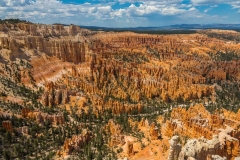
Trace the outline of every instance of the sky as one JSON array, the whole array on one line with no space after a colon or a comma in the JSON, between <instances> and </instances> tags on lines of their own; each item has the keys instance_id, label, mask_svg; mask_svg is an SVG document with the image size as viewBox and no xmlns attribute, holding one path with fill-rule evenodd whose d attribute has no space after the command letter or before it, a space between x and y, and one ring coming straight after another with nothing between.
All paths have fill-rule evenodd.
<instances>
[{"instance_id":1,"label":"sky","mask_svg":"<svg viewBox=\"0 0 240 160\"><path fill-rule=\"evenodd\" d=\"M36 23L52 24L53 23L72 24L90 26L117 27L164 26L176 24L211 24L215 23L228 24L240 24L240 0L144 0L88 0L90 1L82 0L0 0L0 19L13 18L17 18L27 20Z\"/></svg>"}]
</instances>

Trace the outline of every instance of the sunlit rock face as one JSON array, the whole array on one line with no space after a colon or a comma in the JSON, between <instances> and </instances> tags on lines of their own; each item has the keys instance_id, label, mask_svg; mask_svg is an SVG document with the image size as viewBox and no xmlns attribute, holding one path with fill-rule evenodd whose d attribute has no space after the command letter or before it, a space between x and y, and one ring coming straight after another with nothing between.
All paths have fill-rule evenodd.
<instances>
[{"instance_id":1,"label":"sunlit rock face","mask_svg":"<svg viewBox=\"0 0 240 160\"><path fill-rule=\"evenodd\" d=\"M240 122L235 120L236 113L231 112L231 113L225 110L222 110L220 116L217 110L216 114L212 114L207 111L203 105L199 104L191 107L187 110L181 107L173 109L171 116L171 120L166 122L163 128L163 133L164 135L173 136L171 140L170 143L171 148L169 158L178 156L178 159L184 160L185 158L206 159L213 159L219 156L223 159L233 159L240 155L239 148L239 129ZM188 140L184 140L186 144L182 146L181 152L178 154L174 154L175 149L179 139L179 137L188 137ZM174 136L173 134L176 134L180 136Z\"/></svg>"}]
</instances>

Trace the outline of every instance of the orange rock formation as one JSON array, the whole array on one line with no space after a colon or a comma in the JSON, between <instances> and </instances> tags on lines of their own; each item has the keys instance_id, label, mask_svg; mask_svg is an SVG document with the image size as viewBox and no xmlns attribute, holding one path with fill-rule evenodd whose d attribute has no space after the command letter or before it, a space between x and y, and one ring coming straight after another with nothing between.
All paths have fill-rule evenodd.
<instances>
[{"instance_id":1,"label":"orange rock formation","mask_svg":"<svg viewBox=\"0 0 240 160\"><path fill-rule=\"evenodd\" d=\"M60 125L65 123L64 119L63 114L58 113L58 114L49 115L48 113L44 113L39 111L32 111L26 108L23 108L21 112L22 112L22 116L28 118L36 120L39 123L41 123L49 121L51 123L55 125Z\"/></svg>"},{"instance_id":2,"label":"orange rock formation","mask_svg":"<svg viewBox=\"0 0 240 160\"><path fill-rule=\"evenodd\" d=\"M10 132L14 131L13 130L12 124L11 121L2 121L2 127L6 130Z\"/></svg>"},{"instance_id":3,"label":"orange rock formation","mask_svg":"<svg viewBox=\"0 0 240 160\"><path fill-rule=\"evenodd\" d=\"M91 140L93 135L89 132L89 131L85 130L79 135L75 135L71 137L73 138L67 139L65 140L63 148L63 155L67 155L71 154L71 152L75 149L80 148L89 141Z\"/></svg>"},{"instance_id":4,"label":"orange rock formation","mask_svg":"<svg viewBox=\"0 0 240 160\"><path fill-rule=\"evenodd\" d=\"M205 157L204 159L206 159L208 155L219 155L228 159L233 159L240 155L239 146L239 130L240 122L235 120L236 114L232 113L231 114L224 109L222 114L212 114L207 111L202 104L199 104L191 107L187 110L181 107L173 109L171 116L171 120L166 122L162 130L163 134L171 137L173 134L177 134L181 136L191 138L184 147L179 155L180 155L180 159L184 159L184 157L192 157L197 159ZM187 147L188 148L195 148L191 151L188 151ZM209 146L210 148L204 148L205 145ZM214 148L211 148L211 144ZM201 137L206 137L206 139Z\"/></svg>"}]
</instances>

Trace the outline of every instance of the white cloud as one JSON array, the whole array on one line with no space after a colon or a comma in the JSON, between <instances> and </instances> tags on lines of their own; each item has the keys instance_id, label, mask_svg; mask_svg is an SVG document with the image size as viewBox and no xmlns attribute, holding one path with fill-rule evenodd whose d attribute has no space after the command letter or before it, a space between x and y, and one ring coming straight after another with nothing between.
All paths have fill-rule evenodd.
<instances>
[{"instance_id":1,"label":"white cloud","mask_svg":"<svg viewBox=\"0 0 240 160\"><path fill-rule=\"evenodd\" d=\"M31 4L33 2L30 0L1 0L0 2L0 6L6 6L10 7L13 6L17 6L21 5L22 6Z\"/></svg>"},{"instance_id":2,"label":"white cloud","mask_svg":"<svg viewBox=\"0 0 240 160\"><path fill-rule=\"evenodd\" d=\"M192 7L188 10L191 11L196 11L198 10L194 7Z\"/></svg>"},{"instance_id":3,"label":"white cloud","mask_svg":"<svg viewBox=\"0 0 240 160\"><path fill-rule=\"evenodd\" d=\"M240 11L240 1L238 0L191 0L192 4L195 5L199 6L200 5L213 5L209 7L212 8L214 8L218 6L218 4L228 4L232 6L232 8L237 9L239 9L239 13ZM210 9L204 11L206 11L206 12L210 10Z\"/></svg>"},{"instance_id":4,"label":"white cloud","mask_svg":"<svg viewBox=\"0 0 240 160\"><path fill-rule=\"evenodd\" d=\"M190 1L194 4L192 5L209 5L218 4L227 3L225 4L230 3L236 1L234 0L192 0Z\"/></svg>"},{"instance_id":5,"label":"white cloud","mask_svg":"<svg viewBox=\"0 0 240 160\"><path fill-rule=\"evenodd\" d=\"M138 6L132 4L127 8L117 10L113 11L112 15L120 16L121 17L124 15L129 17L140 16L148 16L151 14L159 14L159 16L163 16L178 15L188 12L193 11L197 11L196 8L192 7L192 5L183 5L181 4L181 0L172 0L168 1L150 1L140 2L142 3ZM118 0L121 2L136 2L136 0Z\"/></svg>"},{"instance_id":6,"label":"white cloud","mask_svg":"<svg viewBox=\"0 0 240 160\"><path fill-rule=\"evenodd\" d=\"M97 7L97 12L101 14L101 15L105 15L110 13L112 10L111 6L99 6L101 7Z\"/></svg>"},{"instance_id":7,"label":"white cloud","mask_svg":"<svg viewBox=\"0 0 240 160\"><path fill-rule=\"evenodd\" d=\"M202 17L206 19L211 19L211 16L207 15L207 9L205 13L200 13L194 6L210 3L209 8L212 8L219 4L219 1L223 2L223 0L216 1L204 0L191 0L192 3L186 4L182 4L182 0L120 0L97 0L103 2L98 4L95 3L93 4L88 1L88 3L80 4L65 4L60 1L62 0L0 0L0 18L19 18L24 19L35 22L46 23L52 23L57 22L59 23L91 25L120 27L126 25L138 25L136 26L145 25L163 25L165 22L170 23L178 23L184 21L184 23L190 21L194 22L196 18L197 19L197 23L200 22L198 18ZM116 9L113 9L112 5L118 3L132 3L129 7L125 7ZM225 0L234 8L240 9L240 2L236 2L228 0ZM161 18L161 22L157 21ZM137 4L134 2L139 2ZM211 20L208 21L212 22Z\"/></svg>"}]
</instances>

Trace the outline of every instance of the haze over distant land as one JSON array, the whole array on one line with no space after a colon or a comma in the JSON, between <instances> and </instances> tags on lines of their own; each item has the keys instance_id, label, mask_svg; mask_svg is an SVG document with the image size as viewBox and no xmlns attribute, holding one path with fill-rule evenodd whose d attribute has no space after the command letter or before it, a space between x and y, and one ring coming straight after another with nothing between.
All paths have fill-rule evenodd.
<instances>
[{"instance_id":1,"label":"haze over distant land","mask_svg":"<svg viewBox=\"0 0 240 160\"><path fill-rule=\"evenodd\" d=\"M135 0L92 0L88 1L80 0L37 0L0 0L0 19L13 18L25 19L32 22L39 23L49 23L47 24L55 23L84 25L91 26L115 27L162 26L177 24L210 24L214 23L225 24L240 24L240 2L233 0L224 1L220 0L175 0L167 1L151 0L147 1Z\"/></svg>"}]
</instances>

